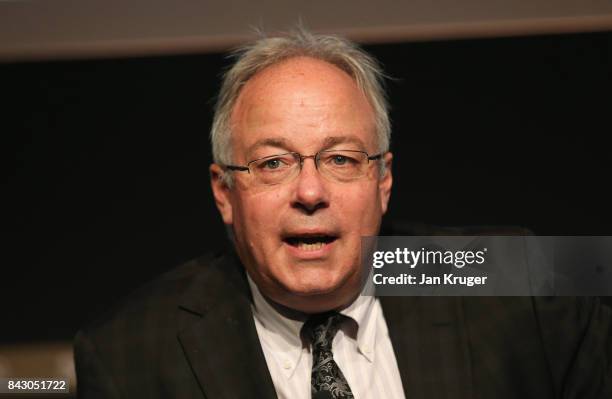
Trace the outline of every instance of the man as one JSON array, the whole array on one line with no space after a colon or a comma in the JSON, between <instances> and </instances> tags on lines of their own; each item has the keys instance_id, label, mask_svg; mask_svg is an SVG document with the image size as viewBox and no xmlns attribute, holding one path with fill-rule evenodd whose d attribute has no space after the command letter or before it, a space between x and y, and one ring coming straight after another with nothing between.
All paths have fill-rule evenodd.
<instances>
[{"instance_id":1,"label":"man","mask_svg":"<svg viewBox=\"0 0 612 399\"><path fill-rule=\"evenodd\" d=\"M610 314L592 299L557 298L383 298L361 295L365 273L360 266L361 237L377 234L390 197L392 183L389 123L380 70L375 60L349 42L338 38L313 35L302 30L285 37L263 39L244 49L224 78L211 133L215 162L210 168L214 199L235 246L235 253L198 259L175 269L143 288L76 336L75 349L79 396L86 398L275 398L597 398L610 397Z\"/></svg>"}]
</instances>

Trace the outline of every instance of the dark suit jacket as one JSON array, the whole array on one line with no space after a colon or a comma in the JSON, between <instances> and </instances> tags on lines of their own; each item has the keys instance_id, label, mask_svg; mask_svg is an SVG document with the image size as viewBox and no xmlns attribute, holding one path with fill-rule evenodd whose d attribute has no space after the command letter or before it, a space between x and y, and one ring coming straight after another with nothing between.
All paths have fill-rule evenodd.
<instances>
[{"instance_id":1,"label":"dark suit jacket","mask_svg":"<svg viewBox=\"0 0 612 399\"><path fill-rule=\"evenodd\" d=\"M528 298L397 297L381 299L407 399L518 398L612 398L612 346L610 341L611 321L610 311L593 298ZM275 398L275 392L259 342L250 308L251 296L242 268L234 256L217 256L192 261L168 273L141 289L107 314L76 335L75 350L79 398L209 398Z\"/></svg>"}]
</instances>

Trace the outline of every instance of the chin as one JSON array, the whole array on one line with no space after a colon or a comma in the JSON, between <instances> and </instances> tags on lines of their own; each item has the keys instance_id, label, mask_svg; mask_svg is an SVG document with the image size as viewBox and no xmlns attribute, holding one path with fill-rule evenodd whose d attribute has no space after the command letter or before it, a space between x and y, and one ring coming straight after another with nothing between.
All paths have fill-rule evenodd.
<instances>
[{"instance_id":1,"label":"chin","mask_svg":"<svg viewBox=\"0 0 612 399\"><path fill-rule=\"evenodd\" d=\"M350 302L340 296L339 297L335 291L327 294L314 294L306 296L297 296L293 295L286 298L282 298L277 302L290 309L301 312L310 314L315 313L322 313L327 311L344 308Z\"/></svg>"},{"instance_id":2,"label":"chin","mask_svg":"<svg viewBox=\"0 0 612 399\"><path fill-rule=\"evenodd\" d=\"M279 281L282 288L281 297L276 299L279 303L287 307L300 311L308 313L317 313L339 308L344 306L356 296L360 291L360 287L358 283L354 283L355 276L348 274L341 274L318 270L314 269L304 273L299 273L286 281Z\"/></svg>"},{"instance_id":3,"label":"chin","mask_svg":"<svg viewBox=\"0 0 612 399\"><path fill-rule=\"evenodd\" d=\"M338 284L330 283L323 283L318 281L313 283L305 282L300 282L299 284L286 287L287 292L292 295L299 296L308 297L320 295L326 295L334 292L340 290Z\"/></svg>"}]
</instances>

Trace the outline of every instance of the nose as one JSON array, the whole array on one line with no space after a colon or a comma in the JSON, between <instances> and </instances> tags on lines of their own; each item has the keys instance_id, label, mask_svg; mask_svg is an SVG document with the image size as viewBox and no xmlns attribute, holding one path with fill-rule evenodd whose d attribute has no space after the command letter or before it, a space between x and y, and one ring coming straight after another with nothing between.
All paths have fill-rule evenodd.
<instances>
[{"instance_id":1,"label":"nose","mask_svg":"<svg viewBox=\"0 0 612 399\"><path fill-rule=\"evenodd\" d=\"M307 214L312 214L319 210L329 206L329 194L325 182L317 169L313 158L304 159L301 171L295 182L295 190L292 203L293 207Z\"/></svg>"}]
</instances>

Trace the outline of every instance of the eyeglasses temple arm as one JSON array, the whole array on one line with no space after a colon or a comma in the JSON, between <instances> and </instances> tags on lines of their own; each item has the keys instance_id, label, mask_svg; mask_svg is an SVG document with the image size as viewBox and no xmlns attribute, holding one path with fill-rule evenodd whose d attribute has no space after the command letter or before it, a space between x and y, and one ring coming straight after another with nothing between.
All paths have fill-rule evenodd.
<instances>
[{"instance_id":1,"label":"eyeglasses temple arm","mask_svg":"<svg viewBox=\"0 0 612 399\"><path fill-rule=\"evenodd\" d=\"M250 172L250 171L249 167L244 166L232 165L223 165L224 168L228 170L239 171L246 171Z\"/></svg>"}]
</instances>

